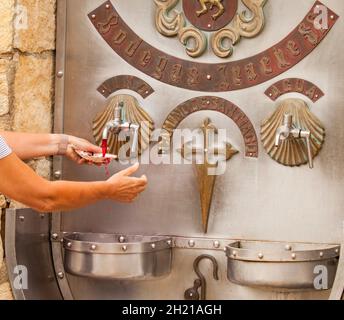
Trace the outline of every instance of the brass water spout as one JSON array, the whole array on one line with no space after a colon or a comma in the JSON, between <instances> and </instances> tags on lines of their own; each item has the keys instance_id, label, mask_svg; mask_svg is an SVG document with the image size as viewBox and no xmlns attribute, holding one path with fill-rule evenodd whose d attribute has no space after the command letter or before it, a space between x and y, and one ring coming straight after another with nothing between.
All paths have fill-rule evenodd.
<instances>
[{"instance_id":1,"label":"brass water spout","mask_svg":"<svg viewBox=\"0 0 344 320\"><path fill-rule=\"evenodd\" d=\"M307 154L308 158L309 166L312 170L313 166L313 160L310 141L311 134L310 131L301 129L302 128L295 128L293 124L293 116L290 114L285 114L284 117L282 126L278 128L276 132L275 143L276 148L280 147L281 142L287 139L294 138L294 139L298 139L302 138L306 140Z\"/></svg>"},{"instance_id":2,"label":"brass water spout","mask_svg":"<svg viewBox=\"0 0 344 320\"><path fill-rule=\"evenodd\" d=\"M125 116L123 108L124 108L124 103L120 101L115 108L114 113L114 119L110 121L105 125L102 136L104 141L108 139L110 133L118 135L123 131L128 132L133 131L133 140L131 148L131 156L135 158L138 148L138 140L139 130L140 126L136 124L130 123L125 120Z\"/></svg>"}]
</instances>

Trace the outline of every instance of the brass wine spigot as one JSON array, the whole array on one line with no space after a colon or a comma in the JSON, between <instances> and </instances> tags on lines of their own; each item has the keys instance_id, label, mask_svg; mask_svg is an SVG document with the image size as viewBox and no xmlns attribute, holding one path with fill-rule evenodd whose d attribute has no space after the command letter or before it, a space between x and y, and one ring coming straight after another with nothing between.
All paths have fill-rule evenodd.
<instances>
[{"instance_id":1,"label":"brass wine spigot","mask_svg":"<svg viewBox=\"0 0 344 320\"><path fill-rule=\"evenodd\" d=\"M123 108L125 103L121 102L116 105L114 112L114 119L108 122L105 126L102 137L103 137L103 140L107 140L110 132L117 135L121 133L122 131L127 132L133 131L133 139L131 147L131 157L135 157L137 153L138 147L138 140L139 130L140 126L136 124L130 123L126 121L124 112Z\"/></svg>"},{"instance_id":2,"label":"brass wine spigot","mask_svg":"<svg viewBox=\"0 0 344 320\"><path fill-rule=\"evenodd\" d=\"M313 160L310 139L311 135L310 131L301 129L302 128L296 128L293 124L293 116L290 114L285 114L284 117L282 126L279 127L276 132L275 142L275 146L277 149L280 145L282 141L293 138L296 139L306 139L307 154L309 165L309 166L312 170L313 166Z\"/></svg>"}]
</instances>

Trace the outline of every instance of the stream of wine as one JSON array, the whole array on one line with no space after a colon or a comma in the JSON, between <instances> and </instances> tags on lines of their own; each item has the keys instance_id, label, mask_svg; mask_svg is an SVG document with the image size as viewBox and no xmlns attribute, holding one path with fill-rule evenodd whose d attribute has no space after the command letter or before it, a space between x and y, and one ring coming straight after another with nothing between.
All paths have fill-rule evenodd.
<instances>
[{"instance_id":1,"label":"stream of wine","mask_svg":"<svg viewBox=\"0 0 344 320\"><path fill-rule=\"evenodd\" d=\"M101 146L102 150L102 154L103 158L106 156L108 147L107 139L103 139L102 142ZM109 179L110 177L110 173L108 165L109 165L110 161L110 159L107 161L106 161L104 165L105 169L105 173L106 179Z\"/></svg>"}]
</instances>

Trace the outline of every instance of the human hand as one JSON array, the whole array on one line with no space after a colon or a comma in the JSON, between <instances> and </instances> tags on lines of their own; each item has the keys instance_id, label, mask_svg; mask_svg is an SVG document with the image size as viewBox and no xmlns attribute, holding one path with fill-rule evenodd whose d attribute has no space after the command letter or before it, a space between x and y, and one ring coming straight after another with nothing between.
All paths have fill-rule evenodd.
<instances>
[{"instance_id":1,"label":"human hand","mask_svg":"<svg viewBox=\"0 0 344 320\"><path fill-rule=\"evenodd\" d=\"M138 163L112 176L107 182L107 188L106 190L107 198L120 202L129 203L133 202L138 196L141 193L146 189L147 183L147 178L144 174L141 178L129 177L133 174L139 169L139 165Z\"/></svg>"},{"instance_id":2,"label":"human hand","mask_svg":"<svg viewBox=\"0 0 344 320\"><path fill-rule=\"evenodd\" d=\"M71 160L81 165L84 164L92 164L92 162L90 162L84 159L78 155L75 151L76 150L93 153L102 153L102 149L99 147L95 145L84 139L72 136L64 136L65 140L65 147L64 156L65 156Z\"/></svg>"}]
</instances>

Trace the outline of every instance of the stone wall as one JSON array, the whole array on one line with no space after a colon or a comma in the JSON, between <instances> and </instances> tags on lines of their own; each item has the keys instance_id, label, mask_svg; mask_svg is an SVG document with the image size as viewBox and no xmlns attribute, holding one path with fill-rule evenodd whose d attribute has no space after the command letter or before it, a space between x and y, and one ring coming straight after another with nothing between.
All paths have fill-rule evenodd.
<instances>
[{"instance_id":1,"label":"stone wall","mask_svg":"<svg viewBox=\"0 0 344 320\"><path fill-rule=\"evenodd\" d=\"M9 130L25 132L44 133L52 132L54 86L54 65L56 10L56 0L0 0L0 130ZM0 300L10 298L9 286L3 261L3 251L0 237ZM51 164L51 159L34 159L28 163L39 175L50 178ZM0 195L0 218L2 213L0 228L3 239L4 231L1 227L4 223L4 209L8 207L18 207L22 205Z\"/></svg>"}]
</instances>

